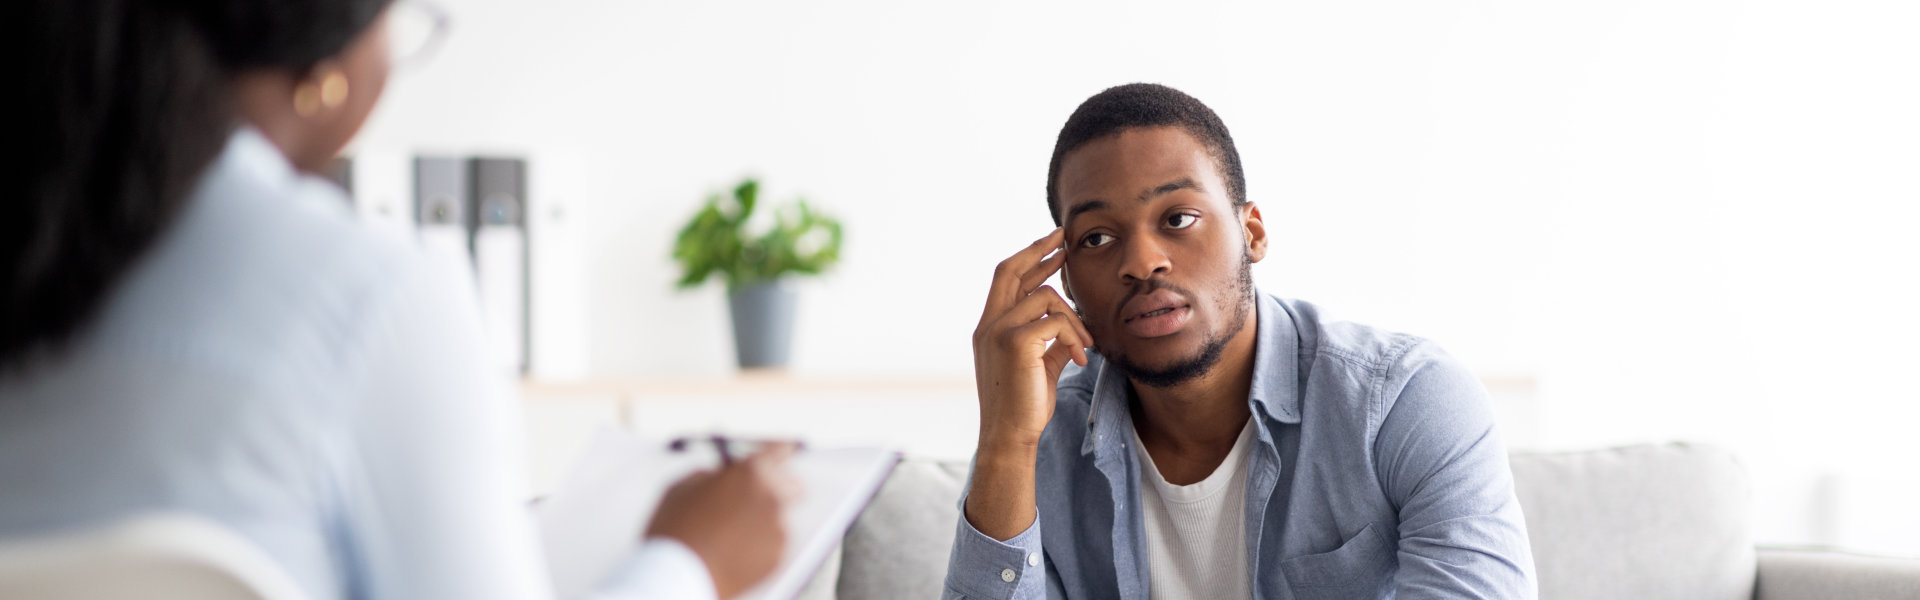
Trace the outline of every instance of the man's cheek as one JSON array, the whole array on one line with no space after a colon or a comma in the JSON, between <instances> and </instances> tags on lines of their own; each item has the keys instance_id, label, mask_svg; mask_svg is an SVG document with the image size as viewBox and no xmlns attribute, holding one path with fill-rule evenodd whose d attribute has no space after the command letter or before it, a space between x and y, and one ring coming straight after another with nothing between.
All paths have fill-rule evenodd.
<instances>
[{"instance_id":1,"label":"man's cheek","mask_svg":"<svg viewBox=\"0 0 1920 600\"><path fill-rule=\"evenodd\" d=\"M1102 324L1089 318L1083 306L1077 304L1072 307L1075 314L1086 328L1088 333L1094 338L1086 341L1088 345L1098 351L1099 341L1105 336L1102 328Z\"/></svg>"}]
</instances>

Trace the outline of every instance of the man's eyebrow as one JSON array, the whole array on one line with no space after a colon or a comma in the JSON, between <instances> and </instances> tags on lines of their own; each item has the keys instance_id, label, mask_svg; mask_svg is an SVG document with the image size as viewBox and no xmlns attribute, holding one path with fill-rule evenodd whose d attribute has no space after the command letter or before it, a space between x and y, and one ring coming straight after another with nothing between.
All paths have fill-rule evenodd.
<instances>
[{"instance_id":1,"label":"man's eyebrow","mask_svg":"<svg viewBox=\"0 0 1920 600\"><path fill-rule=\"evenodd\" d=\"M1137 199L1143 203L1156 197L1179 190L1201 190L1198 185L1190 176L1182 178L1156 187L1142 193ZM1069 223L1078 215L1088 212L1107 209L1111 207L1105 200L1091 200L1071 207L1061 223Z\"/></svg>"},{"instance_id":2,"label":"man's eyebrow","mask_svg":"<svg viewBox=\"0 0 1920 600\"><path fill-rule=\"evenodd\" d=\"M1183 190L1200 190L1200 188L1194 180L1190 177L1183 177L1183 178L1158 186L1141 194L1138 200L1144 203L1155 197L1176 191Z\"/></svg>"},{"instance_id":3,"label":"man's eyebrow","mask_svg":"<svg viewBox=\"0 0 1920 600\"><path fill-rule=\"evenodd\" d=\"M1109 208L1108 203L1102 200L1092 200L1074 206L1070 209L1062 223L1070 223L1077 216L1083 213L1098 210L1103 210Z\"/></svg>"}]
</instances>

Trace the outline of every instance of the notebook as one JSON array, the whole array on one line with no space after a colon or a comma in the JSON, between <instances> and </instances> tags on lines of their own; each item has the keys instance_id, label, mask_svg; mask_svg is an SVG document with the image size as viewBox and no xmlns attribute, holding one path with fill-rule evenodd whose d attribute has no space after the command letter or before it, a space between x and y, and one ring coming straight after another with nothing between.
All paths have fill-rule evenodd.
<instances>
[{"instance_id":1,"label":"notebook","mask_svg":"<svg viewBox=\"0 0 1920 600\"><path fill-rule=\"evenodd\" d=\"M561 598L582 597L634 548L666 489L689 473L719 465L720 457L712 444L691 444L683 451L668 450L669 442L608 428L600 431L574 470L535 509L557 595ZM900 459L897 452L873 448L817 448L810 446L794 454L787 466L804 487L804 495L783 514L788 540L781 562L772 576L740 598L758 600L787 600L795 597L834 548Z\"/></svg>"}]
</instances>

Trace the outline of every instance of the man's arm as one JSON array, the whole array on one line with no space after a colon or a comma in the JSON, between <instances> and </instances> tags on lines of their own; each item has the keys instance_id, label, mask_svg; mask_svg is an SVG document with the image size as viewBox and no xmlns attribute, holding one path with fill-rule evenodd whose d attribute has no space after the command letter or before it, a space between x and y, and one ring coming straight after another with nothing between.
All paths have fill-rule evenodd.
<instances>
[{"instance_id":1,"label":"man's arm","mask_svg":"<svg viewBox=\"0 0 1920 600\"><path fill-rule=\"evenodd\" d=\"M1035 483L1036 456L1040 438L1052 415L1060 373L1070 361L1084 366L1091 337L1065 300L1044 282L1064 264L1063 230L1057 229L997 265L980 322L973 335L975 378L981 408L980 433L968 491L961 500L961 512L944 597L1044 598L1040 548Z\"/></svg>"},{"instance_id":2,"label":"man's arm","mask_svg":"<svg viewBox=\"0 0 1920 600\"><path fill-rule=\"evenodd\" d=\"M1066 301L1044 281L1064 265L1063 230L1057 229L997 265L980 322L973 335L975 377L981 415L974 467L962 512L975 528L996 540L1007 540L1030 526L1036 518L1034 479L1037 445L1053 411L1059 376L1069 362L1085 365L1092 338Z\"/></svg>"},{"instance_id":3,"label":"man's arm","mask_svg":"<svg viewBox=\"0 0 1920 600\"><path fill-rule=\"evenodd\" d=\"M1389 371L1383 391L1390 403L1374 444L1378 477L1399 512L1398 543L1399 568L1395 583L1398 598L1536 598L1537 586L1524 520L1515 492L1506 449L1497 432L1487 393L1475 377L1445 353L1424 343L1415 347Z\"/></svg>"}]
</instances>

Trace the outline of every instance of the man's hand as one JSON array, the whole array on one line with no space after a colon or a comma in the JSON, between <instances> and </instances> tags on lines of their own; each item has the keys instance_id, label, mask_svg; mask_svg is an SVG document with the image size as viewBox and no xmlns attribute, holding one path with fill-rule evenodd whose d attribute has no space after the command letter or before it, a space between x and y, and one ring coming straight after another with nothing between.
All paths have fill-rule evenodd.
<instances>
[{"instance_id":1,"label":"man's hand","mask_svg":"<svg viewBox=\"0 0 1920 600\"><path fill-rule=\"evenodd\" d=\"M798 497L800 485L786 470L785 463L792 452L792 446L784 445L767 448L715 471L699 472L680 481L667 492L646 531L645 537L661 536L675 539L688 547L705 563L720 598L732 598L753 587L772 574L785 549L786 531L781 519L782 506Z\"/></svg>"},{"instance_id":2,"label":"man's hand","mask_svg":"<svg viewBox=\"0 0 1920 600\"><path fill-rule=\"evenodd\" d=\"M1058 292L1042 283L1064 264L1063 238L1063 230L1059 228L997 265L981 320L973 335L976 385L981 407L980 433L973 478L966 506L966 516L976 529L993 538L1006 541L1032 524L1035 507L1033 483L1035 452L1041 434L1052 415L1058 378L1068 361L1086 365L1085 349L1091 345L1091 335Z\"/></svg>"}]
</instances>

